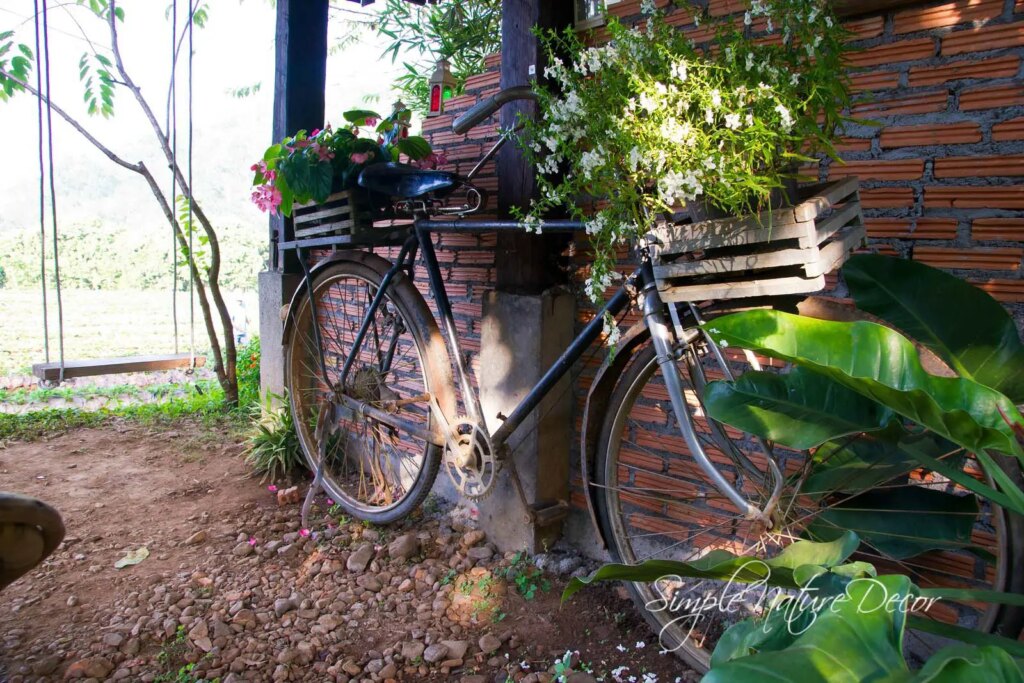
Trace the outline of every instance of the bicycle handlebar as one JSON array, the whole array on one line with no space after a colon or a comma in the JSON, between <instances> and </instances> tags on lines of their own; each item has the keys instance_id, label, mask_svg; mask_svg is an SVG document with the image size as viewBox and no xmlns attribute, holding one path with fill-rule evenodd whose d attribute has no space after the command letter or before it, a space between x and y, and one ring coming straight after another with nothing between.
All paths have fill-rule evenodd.
<instances>
[{"instance_id":1,"label":"bicycle handlebar","mask_svg":"<svg viewBox=\"0 0 1024 683\"><path fill-rule=\"evenodd\" d=\"M538 99L536 93L528 86L516 86L502 90L478 103L454 121L452 129L456 134L464 134L496 112L502 105L515 100L530 100L534 101Z\"/></svg>"}]
</instances>

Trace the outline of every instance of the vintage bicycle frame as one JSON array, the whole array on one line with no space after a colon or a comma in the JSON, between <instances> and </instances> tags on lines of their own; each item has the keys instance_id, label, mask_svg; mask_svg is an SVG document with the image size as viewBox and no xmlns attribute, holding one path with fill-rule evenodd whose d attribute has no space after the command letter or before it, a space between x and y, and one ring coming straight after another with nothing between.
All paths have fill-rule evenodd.
<instances>
[{"instance_id":1,"label":"vintage bicycle frame","mask_svg":"<svg viewBox=\"0 0 1024 683\"><path fill-rule=\"evenodd\" d=\"M708 477L710 483L731 501L748 518L769 522L771 504L763 510L747 501L726 479L709 458L697 436L684 393L684 384L676 363L689 341L678 338L666 316L667 308L657 290L652 264L646 249L641 249L642 263L579 333L490 437L495 453L502 453L510 437L602 333L605 313L614 317L627 309L635 296L650 334L673 408L678 418L678 427L693 457ZM430 233L452 231L484 232L522 230L522 224L516 221L436 220L421 218L416 220L392 267L385 275L366 312L353 343L353 349L342 369L338 390L342 410L350 410L407 432L441 447L446 445L430 430L403 420L396 415L340 393L340 388L345 386L354 361L391 282L402 272L413 278L417 254L420 250L445 339L453 356L458 382L470 417L486 430L486 425L478 394L474 389L460 349L453 314ZM544 222L544 229L550 231L576 231L584 228L579 221L553 220ZM385 369L393 356L397 335L382 359ZM452 416L437 415L443 425ZM776 489L782 484L777 477Z\"/></svg>"}]
</instances>

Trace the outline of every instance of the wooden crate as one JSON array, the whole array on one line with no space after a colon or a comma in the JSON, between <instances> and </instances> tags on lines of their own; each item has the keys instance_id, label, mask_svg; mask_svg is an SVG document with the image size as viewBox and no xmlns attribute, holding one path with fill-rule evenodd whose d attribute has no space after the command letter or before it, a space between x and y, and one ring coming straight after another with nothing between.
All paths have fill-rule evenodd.
<instances>
[{"instance_id":1,"label":"wooden crate","mask_svg":"<svg viewBox=\"0 0 1024 683\"><path fill-rule=\"evenodd\" d=\"M826 274L839 267L867 239L860 207L857 177L803 188L801 201L795 205L753 216L718 219L686 224L661 224L654 230L659 242L654 270L662 300L675 302L809 293L824 289Z\"/></svg>"},{"instance_id":2,"label":"wooden crate","mask_svg":"<svg viewBox=\"0 0 1024 683\"><path fill-rule=\"evenodd\" d=\"M347 237L346 243L357 245L371 245L394 241L395 237L392 222L387 222L379 226L375 226L375 211L364 193L350 190L346 190L330 195L324 203L295 204L293 211L294 234L296 240L302 240L327 237Z\"/></svg>"}]
</instances>

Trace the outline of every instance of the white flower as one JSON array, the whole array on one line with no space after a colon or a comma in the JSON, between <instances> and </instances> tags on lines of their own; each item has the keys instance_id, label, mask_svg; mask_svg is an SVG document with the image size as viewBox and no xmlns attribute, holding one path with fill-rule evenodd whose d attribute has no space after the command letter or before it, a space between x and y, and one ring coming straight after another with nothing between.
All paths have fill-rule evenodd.
<instances>
[{"instance_id":1,"label":"white flower","mask_svg":"<svg viewBox=\"0 0 1024 683\"><path fill-rule=\"evenodd\" d=\"M652 15L657 11L656 2L655 0L642 0L640 7L641 13L645 15Z\"/></svg>"},{"instance_id":2,"label":"white flower","mask_svg":"<svg viewBox=\"0 0 1024 683\"><path fill-rule=\"evenodd\" d=\"M541 234L544 223L544 221L537 216L530 214L523 219L522 224L526 231L532 233Z\"/></svg>"},{"instance_id":3,"label":"white flower","mask_svg":"<svg viewBox=\"0 0 1024 683\"><path fill-rule=\"evenodd\" d=\"M646 643L643 641L639 641L635 644L636 649L642 649L646 647Z\"/></svg>"},{"instance_id":4,"label":"white flower","mask_svg":"<svg viewBox=\"0 0 1024 683\"><path fill-rule=\"evenodd\" d=\"M794 122L789 111L782 103L778 103L775 108L780 117L783 129L787 132L791 130Z\"/></svg>"},{"instance_id":5,"label":"white flower","mask_svg":"<svg viewBox=\"0 0 1024 683\"><path fill-rule=\"evenodd\" d=\"M672 75L680 81L686 82L687 77L687 64L685 60L678 60L672 67Z\"/></svg>"},{"instance_id":6,"label":"white flower","mask_svg":"<svg viewBox=\"0 0 1024 683\"><path fill-rule=\"evenodd\" d=\"M648 672L643 674L642 683L657 683L658 679L658 675L652 672Z\"/></svg>"},{"instance_id":7,"label":"white flower","mask_svg":"<svg viewBox=\"0 0 1024 683\"><path fill-rule=\"evenodd\" d=\"M717 108L721 106L721 94L718 89L713 89L710 94L711 98L712 106Z\"/></svg>"},{"instance_id":8,"label":"white flower","mask_svg":"<svg viewBox=\"0 0 1024 683\"><path fill-rule=\"evenodd\" d=\"M752 114L748 112L745 116L745 122L748 127L753 125L754 121L753 115Z\"/></svg>"},{"instance_id":9,"label":"white flower","mask_svg":"<svg viewBox=\"0 0 1024 683\"><path fill-rule=\"evenodd\" d=\"M747 53L745 61L745 67L747 71L753 69L754 63L754 53Z\"/></svg>"},{"instance_id":10,"label":"white flower","mask_svg":"<svg viewBox=\"0 0 1024 683\"><path fill-rule=\"evenodd\" d=\"M658 101L648 93L644 93L640 95L639 106L650 113L654 113L658 107Z\"/></svg>"},{"instance_id":11,"label":"white flower","mask_svg":"<svg viewBox=\"0 0 1024 683\"><path fill-rule=\"evenodd\" d=\"M520 669L524 670L528 670L531 668L529 663L525 660L524 660L519 663L519 665Z\"/></svg>"},{"instance_id":12,"label":"white flower","mask_svg":"<svg viewBox=\"0 0 1024 683\"><path fill-rule=\"evenodd\" d=\"M585 227L586 233L592 235L600 233L606 226L607 222L606 216L602 213L598 213L591 221L585 223Z\"/></svg>"},{"instance_id":13,"label":"white flower","mask_svg":"<svg viewBox=\"0 0 1024 683\"><path fill-rule=\"evenodd\" d=\"M744 25L749 26L752 24L752 16L750 11L746 11L744 15Z\"/></svg>"},{"instance_id":14,"label":"white flower","mask_svg":"<svg viewBox=\"0 0 1024 683\"><path fill-rule=\"evenodd\" d=\"M727 341L723 339L719 341L719 346L723 348L727 348L729 345L728 341Z\"/></svg>"},{"instance_id":15,"label":"white flower","mask_svg":"<svg viewBox=\"0 0 1024 683\"><path fill-rule=\"evenodd\" d=\"M774 32L774 26L771 18L769 17L767 20L767 24L766 28L769 33Z\"/></svg>"},{"instance_id":16,"label":"white flower","mask_svg":"<svg viewBox=\"0 0 1024 683\"><path fill-rule=\"evenodd\" d=\"M630 151L629 157L629 161L631 172L636 172L639 166L643 156L638 147L634 146Z\"/></svg>"},{"instance_id":17,"label":"white flower","mask_svg":"<svg viewBox=\"0 0 1024 683\"><path fill-rule=\"evenodd\" d=\"M792 73L790 77L790 83L795 86L799 81L800 75L797 73Z\"/></svg>"},{"instance_id":18,"label":"white flower","mask_svg":"<svg viewBox=\"0 0 1024 683\"><path fill-rule=\"evenodd\" d=\"M579 167L585 179L589 179L594 171L605 163L603 148L599 145L596 149L585 152L580 156Z\"/></svg>"},{"instance_id":19,"label":"white flower","mask_svg":"<svg viewBox=\"0 0 1024 683\"><path fill-rule=\"evenodd\" d=\"M616 651L617 650L620 652L624 652L627 650L626 649L622 644L618 644L616 647Z\"/></svg>"},{"instance_id":20,"label":"white flower","mask_svg":"<svg viewBox=\"0 0 1024 683\"><path fill-rule=\"evenodd\" d=\"M620 339L621 333L619 327L614 322L610 315L606 315L604 321L604 333L606 336L606 345L609 347L616 347Z\"/></svg>"},{"instance_id":21,"label":"white flower","mask_svg":"<svg viewBox=\"0 0 1024 683\"><path fill-rule=\"evenodd\" d=\"M708 124L712 124L714 119L714 114L712 109L709 107L705 109L705 122Z\"/></svg>"},{"instance_id":22,"label":"white flower","mask_svg":"<svg viewBox=\"0 0 1024 683\"><path fill-rule=\"evenodd\" d=\"M832 28L834 23L831 17L830 16L826 16L825 18L825 22L828 28Z\"/></svg>"},{"instance_id":23,"label":"white flower","mask_svg":"<svg viewBox=\"0 0 1024 683\"><path fill-rule=\"evenodd\" d=\"M740 127L740 115L737 113L730 113L725 115L725 124L727 128L735 130Z\"/></svg>"}]
</instances>

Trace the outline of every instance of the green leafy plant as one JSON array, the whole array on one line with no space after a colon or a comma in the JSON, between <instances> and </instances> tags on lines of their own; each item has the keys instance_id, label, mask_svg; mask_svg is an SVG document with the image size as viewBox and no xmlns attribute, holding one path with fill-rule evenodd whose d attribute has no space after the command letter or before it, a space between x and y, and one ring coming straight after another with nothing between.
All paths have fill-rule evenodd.
<instances>
[{"instance_id":1,"label":"green leafy plant","mask_svg":"<svg viewBox=\"0 0 1024 683\"><path fill-rule=\"evenodd\" d=\"M250 410L252 406L257 405L260 399L260 338L254 335L248 343L239 350L237 360L237 375L239 398L238 404L240 409Z\"/></svg>"},{"instance_id":2,"label":"green leafy plant","mask_svg":"<svg viewBox=\"0 0 1024 683\"><path fill-rule=\"evenodd\" d=\"M528 556L525 552L514 553L509 565L499 570L498 575L512 582L520 594L527 600L535 599L538 590L546 592L550 589L550 583L544 576L542 571L531 563Z\"/></svg>"},{"instance_id":3,"label":"green leafy plant","mask_svg":"<svg viewBox=\"0 0 1024 683\"><path fill-rule=\"evenodd\" d=\"M534 84L540 95L539 116L526 124L520 144L538 171L539 197L521 217L527 229L540 232L546 213L559 207L584 222L595 254L586 290L595 301L612 281L616 246L649 232L659 213L670 212L682 204L704 202L729 214L749 213L768 206L773 193L794 177L793 166L815 152L835 153L831 143L849 95L842 64L845 32L827 4L818 0L767 0L753 2L738 26L731 16L717 18L691 4L673 9L671 25L653 3L643 3L649 16L645 26L628 28L609 16L610 43L590 48L574 30L541 35L549 59L544 81ZM712 44L700 48L674 26L681 12L686 22L713 27ZM595 214L588 198L601 202ZM764 40L771 33L780 40Z\"/></svg>"},{"instance_id":4,"label":"green leafy plant","mask_svg":"<svg viewBox=\"0 0 1024 683\"><path fill-rule=\"evenodd\" d=\"M414 111L425 113L428 109L428 80L440 59L447 59L457 83L456 92L461 92L467 78L485 71L485 57L501 48L501 0L449 0L425 6L417 6L404 0L388 0L377 16L375 25L378 34L391 39L384 52L394 63L403 58L404 71L396 80L393 87L401 93L403 99Z\"/></svg>"},{"instance_id":5,"label":"green leafy plant","mask_svg":"<svg viewBox=\"0 0 1024 683\"><path fill-rule=\"evenodd\" d=\"M255 473L262 475L261 481L269 480L274 481L302 465L303 455L286 397L268 393L262 410L254 409L253 427L249 437L249 446L245 461L254 469Z\"/></svg>"},{"instance_id":6,"label":"green leafy plant","mask_svg":"<svg viewBox=\"0 0 1024 683\"><path fill-rule=\"evenodd\" d=\"M351 110L344 113L345 126L337 129L327 128L308 133L304 129L267 149L262 159L251 167L254 172L252 201L264 211L276 211L290 217L294 203L324 202L332 192L354 187L361 171L369 164L399 161L402 155L422 165L437 165L438 159L424 137L408 135L412 112L403 106L397 106L390 116L383 118L375 112L367 110ZM363 128L373 131L370 137L361 137Z\"/></svg>"}]
</instances>

